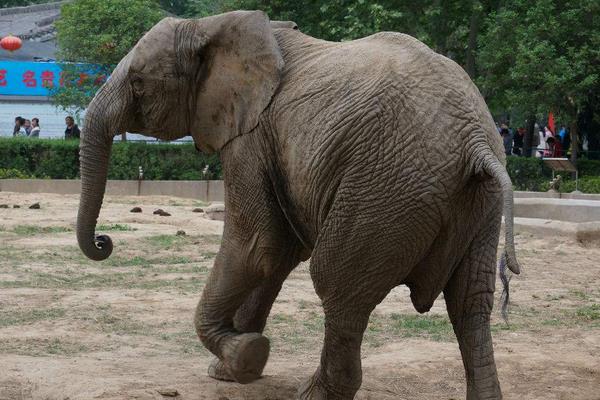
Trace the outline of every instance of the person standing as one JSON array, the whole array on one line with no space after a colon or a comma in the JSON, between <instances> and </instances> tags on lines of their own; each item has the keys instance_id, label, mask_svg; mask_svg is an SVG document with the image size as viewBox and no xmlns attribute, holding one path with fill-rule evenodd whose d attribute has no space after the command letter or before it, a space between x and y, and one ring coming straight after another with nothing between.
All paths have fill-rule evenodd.
<instances>
[{"instance_id":1,"label":"person standing","mask_svg":"<svg viewBox=\"0 0 600 400\"><path fill-rule=\"evenodd\" d=\"M38 138L40 133L39 119L37 118L32 118L31 123L31 130L29 134L29 137L34 138Z\"/></svg>"},{"instance_id":2,"label":"person standing","mask_svg":"<svg viewBox=\"0 0 600 400\"><path fill-rule=\"evenodd\" d=\"M24 128L25 120L25 119L19 116L15 118L15 125L13 131L13 137L23 136L27 136Z\"/></svg>"},{"instance_id":3,"label":"person standing","mask_svg":"<svg viewBox=\"0 0 600 400\"><path fill-rule=\"evenodd\" d=\"M513 154L520 156L523 154L524 137L525 133L525 128L521 127L519 127L516 133L513 138Z\"/></svg>"},{"instance_id":4,"label":"person standing","mask_svg":"<svg viewBox=\"0 0 600 400\"><path fill-rule=\"evenodd\" d=\"M23 126L25 130L26 135L29 136L30 133L32 128L31 123L32 122L28 119L25 119Z\"/></svg>"},{"instance_id":5,"label":"person standing","mask_svg":"<svg viewBox=\"0 0 600 400\"><path fill-rule=\"evenodd\" d=\"M67 116L65 119L66 126L67 126L65 130L65 139L79 139L80 137L80 131L77 125L76 125L72 116Z\"/></svg>"},{"instance_id":6,"label":"person standing","mask_svg":"<svg viewBox=\"0 0 600 400\"><path fill-rule=\"evenodd\" d=\"M511 155L512 153L512 146L513 138L506 124L502 124L501 127L500 133L502 137L505 151L506 156L507 155Z\"/></svg>"}]
</instances>

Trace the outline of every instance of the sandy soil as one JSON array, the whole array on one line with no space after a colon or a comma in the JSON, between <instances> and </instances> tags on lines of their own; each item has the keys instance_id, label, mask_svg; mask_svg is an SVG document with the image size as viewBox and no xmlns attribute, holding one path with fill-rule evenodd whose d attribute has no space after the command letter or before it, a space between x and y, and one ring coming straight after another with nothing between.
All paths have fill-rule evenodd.
<instances>
[{"instance_id":1,"label":"sandy soil","mask_svg":"<svg viewBox=\"0 0 600 400\"><path fill-rule=\"evenodd\" d=\"M0 193L0 204L18 205L22 208L0 209L0 400L39 399L165 399L169 391L177 390L180 399L239 400L293 399L298 385L312 373L318 364L322 334L322 313L305 264L300 266L289 278L272 311L267 332L273 348L263 379L246 386L210 380L205 374L211 355L199 344L192 327L192 314L219 245L222 222L209 220L190 210L203 205L197 201L160 197L107 197L99 222L116 244L112 258L98 264L85 259L77 248L73 233L78 196ZM505 325L496 312L493 317L495 352L505 399L599 400L600 392L600 249L561 239L550 239L519 233L516 247L525 272L512 280L511 326ZM461 357L446 316L443 299L439 299L430 313L420 317L411 306L406 288L400 287L393 291L373 314L363 347L363 385L356 399L464 399L465 388ZM172 213L171 218L151 215L157 207ZM128 212L134 205L143 207L142 215ZM33 211L26 207L39 200L42 209ZM185 230L186 236L175 236L177 230Z\"/></svg>"}]
</instances>

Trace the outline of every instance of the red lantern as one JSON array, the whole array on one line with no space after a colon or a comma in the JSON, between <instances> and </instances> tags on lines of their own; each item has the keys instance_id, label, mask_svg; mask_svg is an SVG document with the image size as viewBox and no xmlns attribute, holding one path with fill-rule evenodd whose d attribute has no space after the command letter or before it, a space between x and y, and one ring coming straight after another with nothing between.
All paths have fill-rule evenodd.
<instances>
[{"instance_id":1,"label":"red lantern","mask_svg":"<svg viewBox=\"0 0 600 400\"><path fill-rule=\"evenodd\" d=\"M4 49L12 52L13 51L20 49L22 45L22 41L20 38L10 35L5 37L0 40L0 46Z\"/></svg>"}]
</instances>

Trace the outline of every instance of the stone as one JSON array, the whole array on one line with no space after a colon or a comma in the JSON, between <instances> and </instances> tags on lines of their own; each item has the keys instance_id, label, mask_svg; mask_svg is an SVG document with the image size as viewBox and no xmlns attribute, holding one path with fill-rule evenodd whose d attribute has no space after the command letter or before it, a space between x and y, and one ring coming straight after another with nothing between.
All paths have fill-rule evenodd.
<instances>
[{"instance_id":1,"label":"stone","mask_svg":"<svg viewBox=\"0 0 600 400\"><path fill-rule=\"evenodd\" d=\"M33 204L28 208L31 209L40 209L41 207L39 202L37 202Z\"/></svg>"},{"instance_id":2,"label":"stone","mask_svg":"<svg viewBox=\"0 0 600 400\"><path fill-rule=\"evenodd\" d=\"M211 220L215 220L224 221L225 213L225 207L223 203L215 203L213 204L212 204L208 207L204 209L205 214L206 218L210 219Z\"/></svg>"},{"instance_id":3,"label":"stone","mask_svg":"<svg viewBox=\"0 0 600 400\"><path fill-rule=\"evenodd\" d=\"M132 208L130 211L132 213L142 213L142 209L143 208L135 206L137 207Z\"/></svg>"},{"instance_id":4,"label":"stone","mask_svg":"<svg viewBox=\"0 0 600 400\"><path fill-rule=\"evenodd\" d=\"M202 208L194 208L192 211L192 212L197 213L203 213L204 211L204 209Z\"/></svg>"},{"instance_id":5,"label":"stone","mask_svg":"<svg viewBox=\"0 0 600 400\"><path fill-rule=\"evenodd\" d=\"M177 389L171 388L160 388L162 389L157 389L157 392L161 395L167 397L178 397L179 395L179 393Z\"/></svg>"},{"instance_id":6,"label":"stone","mask_svg":"<svg viewBox=\"0 0 600 400\"><path fill-rule=\"evenodd\" d=\"M154 215L165 216L171 216L171 214L161 209L158 209L153 212Z\"/></svg>"}]
</instances>

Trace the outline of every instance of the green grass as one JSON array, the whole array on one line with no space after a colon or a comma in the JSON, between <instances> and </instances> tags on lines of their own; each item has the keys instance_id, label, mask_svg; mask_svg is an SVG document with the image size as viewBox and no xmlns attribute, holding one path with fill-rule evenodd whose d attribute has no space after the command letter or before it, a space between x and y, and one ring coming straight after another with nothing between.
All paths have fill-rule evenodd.
<instances>
[{"instance_id":1,"label":"green grass","mask_svg":"<svg viewBox=\"0 0 600 400\"><path fill-rule=\"evenodd\" d=\"M447 340L453 335L453 328L447 316L434 314L428 315L415 315L393 314L391 316L392 327L391 328L393 332L403 337L426 337L436 341Z\"/></svg>"},{"instance_id":2,"label":"green grass","mask_svg":"<svg viewBox=\"0 0 600 400\"><path fill-rule=\"evenodd\" d=\"M580 307L575 311L576 316L587 321L595 321L600 320L600 304L592 304L592 305Z\"/></svg>"},{"instance_id":3,"label":"green grass","mask_svg":"<svg viewBox=\"0 0 600 400\"><path fill-rule=\"evenodd\" d=\"M137 228L134 228L126 224L100 224L96 226L96 231L100 232L101 231L137 231Z\"/></svg>"},{"instance_id":4,"label":"green grass","mask_svg":"<svg viewBox=\"0 0 600 400\"><path fill-rule=\"evenodd\" d=\"M58 355L71 356L80 353L90 352L92 349L81 343L55 338L50 339L46 338L37 338L17 339L12 338L8 339L0 339L0 353L7 354L13 354L31 356L39 356ZM110 351L106 347L101 350Z\"/></svg>"},{"instance_id":5,"label":"green grass","mask_svg":"<svg viewBox=\"0 0 600 400\"><path fill-rule=\"evenodd\" d=\"M4 327L22 325L31 324L43 320L51 320L63 317L65 314L65 310L61 308L41 308L37 309L30 309L26 310L16 309L5 311L0 311L0 328Z\"/></svg>"},{"instance_id":6,"label":"green grass","mask_svg":"<svg viewBox=\"0 0 600 400\"><path fill-rule=\"evenodd\" d=\"M19 235L24 235L29 236L38 234L61 233L67 232L71 232L74 230L70 227L58 226L54 226L46 227L31 225L17 225L12 228L12 232L13 232Z\"/></svg>"},{"instance_id":7,"label":"green grass","mask_svg":"<svg viewBox=\"0 0 600 400\"><path fill-rule=\"evenodd\" d=\"M183 236L170 235L162 234L164 235L149 236L144 239L147 243L151 244L153 247L157 247L169 249L176 245L180 245L185 243L187 238Z\"/></svg>"},{"instance_id":8,"label":"green grass","mask_svg":"<svg viewBox=\"0 0 600 400\"><path fill-rule=\"evenodd\" d=\"M174 279L160 279L160 276L154 276L142 270L127 272L114 272L102 274L85 272L82 273L67 269L60 272L53 273L25 270L28 276L24 279L6 280L0 281L0 288L33 288L56 289L78 289L95 288L99 289L108 288L135 289L145 289L149 290L160 289L171 289L185 293L190 292L199 293L205 281L205 276L178 277Z\"/></svg>"}]
</instances>

